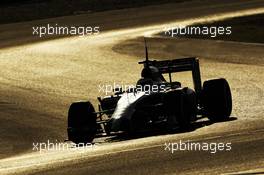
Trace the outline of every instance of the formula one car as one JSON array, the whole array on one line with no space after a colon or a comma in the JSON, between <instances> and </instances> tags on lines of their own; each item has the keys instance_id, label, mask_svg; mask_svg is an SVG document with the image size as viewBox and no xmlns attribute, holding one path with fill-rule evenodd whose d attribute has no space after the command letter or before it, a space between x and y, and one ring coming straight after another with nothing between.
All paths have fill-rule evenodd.
<instances>
[{"instance_id":1,"label":"formula one car","mask_svg":"<svg viewBox=\"0 0 264 175\"><path fill-rule=\"evenodd\" d=\"M140 78L135 87L124 91L121 89L115 90L112 96L102 97L98 97L99 103L98 112L96 112L92 104L88 101L71 103L68 113L68 140L78 143L91 143L96 136L105 135L112 135L122 131L132 135L139 132L151 131L157 128L169 129L179 128L184 130L189 128L192 122L198 119L200 115L208 117L211 121L221 121L229 118L232 110L232 100L230 88L228 82L222 78L205 81L202 86L200 74L199 62L198 58L193 57L159 61L154 60L152 61L148 59L147 46L146 49L146 60L138 63L144 65ZM176 81L172 81L172 73L181 72L183 71L192 71L194 90L187 87L181 87L181 83ZM169 79L167 82L162 74L169 74Z\"/></svg>"}]
</instances>

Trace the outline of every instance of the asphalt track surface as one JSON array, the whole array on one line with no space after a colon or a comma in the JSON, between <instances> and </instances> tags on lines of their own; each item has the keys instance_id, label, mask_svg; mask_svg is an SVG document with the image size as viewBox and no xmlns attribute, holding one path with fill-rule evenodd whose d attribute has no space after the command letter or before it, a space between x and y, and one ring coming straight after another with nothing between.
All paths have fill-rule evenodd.
<instances>
[{"instance_id":1,"label":"asphalt track surface","mask_svg":"<svg viewBox=\"0 0 264 175\"><path fill-rule=\"evenodd\" d=\"M114 11L14 24L0 26L1 47L0 54L0 105L1 135L0 139L1 147L0 174L229 174L264 174L264 155L263 94L264 84L262 80L264 75L263 71L264 55L262 44L202 40L192 39L172 39L153 36L168 26L215 20L264 12L264 2L259 0L245 1L192 1L184 3ZM95 104L98 93L98 84L121 83L134 84L139 77L141 67L137 63L144 55L142 36L148 36L150 57L157 58L175 58L181 56L199 56L201 64L202 78L206 79L224 77L230 82L234 101L234 106L231 121L216 123L211 123L203 119L194 124L194 130L186 133L162 134L130 139L125 137L95 139L95 144L92 148L44 151L40 152L32 149L32 143L52 141L62 142L66 135L67 108L72 101L90 99ZM88 24L102 26L102 31L99 35L80 38L76 37L44 40L31 36L31 30L32 26L52 21L61 23ZM178 150L173 153L167 150L165 144L182 142L221 143L231 143L231 150L219 151L212 153L210 151ZM188 74L180 74L176 78L191 87L191 80Z\"/></svg>"}]
</instances>

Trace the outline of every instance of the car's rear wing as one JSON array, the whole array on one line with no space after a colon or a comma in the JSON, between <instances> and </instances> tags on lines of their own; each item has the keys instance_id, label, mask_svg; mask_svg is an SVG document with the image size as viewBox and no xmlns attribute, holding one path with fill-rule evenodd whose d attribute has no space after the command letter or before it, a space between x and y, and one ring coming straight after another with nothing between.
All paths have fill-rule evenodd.
<instances>
[{"instance_id":1,"label":"car's rear wing","mask_svg":"<svg viewBox=\"0 0 264 175\"><path fill-rule=\"evenodd\" d=\"M199 64L199 59L195 57L189 57L187 58L182 58L170 60L164 60L160 61L154 60L147 60L140 62L139 63L139 64L143 64L156 67L159 69L160 73L165 74L169 74L170 83L171 81L172 83L171 73L178 72L188 71L192 71L193 81L195 90L198 95L201 91L202 86L201 85L201 80Z\"/></svg>"}]
</instances>

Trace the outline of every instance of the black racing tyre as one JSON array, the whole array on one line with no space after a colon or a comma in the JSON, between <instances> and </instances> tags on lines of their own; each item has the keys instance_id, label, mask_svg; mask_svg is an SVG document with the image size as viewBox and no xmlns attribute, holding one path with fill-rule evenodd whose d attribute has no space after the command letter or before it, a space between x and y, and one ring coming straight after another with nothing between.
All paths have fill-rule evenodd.
<instances>
[{"instance_id":1,"label":"black racing tyre","mask_svg":"<svg viewBox=\"0 0 264 175\"><path fill-rule=\"evenodd\" d=\"M179 115L177 119L179 123L180 128L183 130L189 130L191 126L191 121L192 121L196 118L197 112L197 107L196 94L192 89L188 88L184 88L183 91L183 115Z\"/></svg>"},{"instance_id":2,"label":"black racing tyre","mask_svg":"<svg viewBox=\"0 0 264 175\"><path fill-rule=\"evenodd\" d=\"M232 110L232 100L231 91L228 83L226 79L220 78L222 79L215 79L207 81L204 82L201 97L201 102L204 109L205 115L212 121L222 121L226 120L230 117Z\"/></svg>"},{"instance_id":3,"label":"black racing tyre","mask_svg":"<svg viewBox=\"0 0 264 175\"><path fill-rule=\"evenodd\" d=\"M190 130L191 126L191 122L196 116L197 106L196 99L196 95L194 91L189 88L184 88L184 89L173 91L167 93L167 104L169 113L171 114L174 119L171 120L176 120L178 126L182 131Z\"/></svg>"},{"instance_id":4,"label":"black racing tyre","mask_svg":"<svg viewBox=\"0 0 264 175\"><path fill-rule=\"evenodd\" d=\"M68 114L68 130L67 128L68 134L68 139L72 141L77 144L82 143L91 143L93 140L95 136L97 128L95 111L93 105L88 101L86 102L78 102L72 103L69 109Z\"/></svg>"}]
</instances>

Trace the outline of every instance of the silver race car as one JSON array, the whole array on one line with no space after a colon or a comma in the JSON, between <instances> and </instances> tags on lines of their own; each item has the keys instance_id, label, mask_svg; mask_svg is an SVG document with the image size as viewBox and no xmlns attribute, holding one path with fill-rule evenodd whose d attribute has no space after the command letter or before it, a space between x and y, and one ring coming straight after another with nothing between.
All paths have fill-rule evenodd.
<instances>
[{"instance_id":1,"label":"silver race car","mask_svg":"<svg viewBox=\"0 0 264 175\"><path fill-rule=\"evenodd\" d=\"M113 135L122 132L126 132L131 135L141 132L152 131L157 129L170 130L177 128L184 130L188 130L193 122L197 120L200 116L206 116L212 121L218 121L227 120L230 116L232 109L232 100L230 88L228 83L224 78L205 81L202 85L198 58L193 57L158 61L148 59L147 46L146 49L146 60L138 63L145 65L141 73L141 77L133 88L128 89L124 91L120 88L114 90L113 95L105 97L98 97L99 105L97 113L94 107L89 101L72 103L68 112L68 140L78 143L91 143L95 137L102 135ZM191 71L193 80L194 88L182 87L180 82L172 81L172 74L183 71ZM167 82L163 76L164 74L168 74L169 79Z\"/></svg>"}]
</instances>

